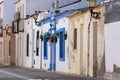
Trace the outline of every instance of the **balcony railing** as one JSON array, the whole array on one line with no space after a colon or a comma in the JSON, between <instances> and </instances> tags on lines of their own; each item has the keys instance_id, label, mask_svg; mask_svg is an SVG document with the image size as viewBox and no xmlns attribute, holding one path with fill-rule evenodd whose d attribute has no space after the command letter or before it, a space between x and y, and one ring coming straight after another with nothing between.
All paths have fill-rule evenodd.
<instances>
[{"instance_id":1,"label":"balcony railing","mask_svg":"<svg viewBox=\"0 0 120 80\"><path fill-rule=\"evenodd\" d=\"M20 12L16 12L14 16L14 21L12 23L12 32L15 33L24 32L24 19L20 18Z\"/></svg>"}]
</instances>

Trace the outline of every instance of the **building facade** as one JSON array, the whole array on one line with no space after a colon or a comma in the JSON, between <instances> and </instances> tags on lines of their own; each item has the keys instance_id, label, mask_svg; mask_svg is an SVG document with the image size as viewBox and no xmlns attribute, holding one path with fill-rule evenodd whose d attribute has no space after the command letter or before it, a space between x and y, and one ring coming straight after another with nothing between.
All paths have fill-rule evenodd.
<instances>
[{"instance_id":1,"label":"building facade","mask_svg":"<svg viewBox=\"0 0 120 80\"><path fill-rule=\"evenodd\" d=\"M0 53L1 58L0 59L1 59L1 63L4 64L9 64L9 60L8 59L7 60L8 56L7 54L9 53L5 52L6 48L6 45L9 44L4 41L7 41L3 38L5 38L4 35L5 31L4 31L6 27L11 26L12 25L11 21L12 21L14 16L13 15L15 10L14 3L15 0L10 0L12 1L8 0L4 0L6 1L1 1L0 4L0 41L1 45L0 43L1 48Z\"/></svg>"},{"instance_id":2,"label":"building facade","mask_svg":"<svg viewBox=\"0 0 120 80\"><path fill-rule=\"evenodd\" d=\"M4 64L4 47L3 44L4 46L3 40L2 36L1 38L0 36L0 64Z\"/></svg>"},{"instance_id":3,"label":"building facade","mask_svg":"<svg viewBox=\"0 0 120 80\"><path fill-rule=\"evenodd\" d=\"M25 22L25 26L27 26L23 29L25 29L24 36L25 43L24 41L25 44L24 44L26 52L25 57L25 61L26 67L33 68L35 68L40 69L41 67L40 68L41 63L40 65L41 60L40 62L41 58L41 54L40 50L41 48L41 44L39 43L41 43L40 39L41 27L40 26L36 26L35 23L34 18L33 20L33 15L31 16L27 18L26 18Z\"/></svg>"},{"instance_id":4,"label":"building facade","mask_svg":"<svg viewBox=\"0 0 120 80\"><path fill-rule=\"evenodd\" d=\"M106 13L105 20L105 26L104 30L105 34L105 51L106 55L105 53L106 72L116 73L120 73L120 65L119 61L120 57L120 48L119 50L120 46L120 42L119 44L120 40L119 29L120 29L119 24L120 26L120 16L119 18L120 10L120 1L118 0L114 1L113 1L106 3L105 7L106 5L106 10L105 15Z\"/></svg>"},{"instance_id":5,"label":"building facade","mask_svg":"<svg viewBox=\"0 0 120 80\"><path fill-rule=\"evenodd\" d=\"M69 73L69 60L68 45L68 41L67 37L68 31L68 19L66 17L68 14L68 12L64 12L57 15L56 14L56 11L52 10L54 11L49 12L51 13L51 17L50 17L46 19L41 22L42 25L41 25L43 32L41 35L42 45L43 43L42 48L42 69L53 71L63 72L65 73ZM53 17L55 14L56 16L54 17L52 19L52 15Z\"/></svg>"},{"instance_id":6,"label":"building facade","mask_svg":"<svg viewBox=\"0 0 120 80\"><path fill-rule=\"evenodd\" d=\"M103 76L105 71L105 62L104 43L104 6L102 5L103 6L99 6L93 9L95 10L93 11L100 12L100 19L98 19L90 18L91 13L90 13L89 9L83 10L79 12L77 12L69 16L69 27L68 31L69 31L68 37L69 37L68 43L69 45L70 63L70 73L77 74L83 76L92 76L90 77L97 76Z\"/></svg>"}]
</instances>

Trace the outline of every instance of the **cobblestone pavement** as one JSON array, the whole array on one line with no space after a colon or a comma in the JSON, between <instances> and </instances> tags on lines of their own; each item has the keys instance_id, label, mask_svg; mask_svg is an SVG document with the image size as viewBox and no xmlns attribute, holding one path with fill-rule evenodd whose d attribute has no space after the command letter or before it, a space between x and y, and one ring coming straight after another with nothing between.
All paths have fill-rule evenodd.
<instances>
[{"instance_id":1,"label":"cobblestone pavement","mask_svg":"<svg viewBox=\"0 0 120 80\"><path fill-rule=\"evenodd\" d=\"M10 66L0 66L0 80L106 80L108 79L97 78L83 77L74 76L72 75L62 74L54 72L46 71L35 69L22 68L18 67Z\"/></svg>"}]
</instances>

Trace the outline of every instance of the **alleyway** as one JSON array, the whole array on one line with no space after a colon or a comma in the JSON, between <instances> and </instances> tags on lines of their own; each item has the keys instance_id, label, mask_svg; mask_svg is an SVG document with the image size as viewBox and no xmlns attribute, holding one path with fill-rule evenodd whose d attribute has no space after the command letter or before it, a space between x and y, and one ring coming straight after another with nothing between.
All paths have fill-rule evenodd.
<instances>
[{"instance_id":1,"label":"alleyway","mask_svg":"<svg viewBox=\"0 0 120 80\"><path fill-rule=\"evenodd\" d=\"M83 78L80 77L68 75L60 74L53 72L42 71L33 69L29 69L17 67L9 66L0 66L0 80L103 80L105 79L91 78L85 77L87 78L83 77L85 78L81 77Z\"/></svg>"}]
</instances>

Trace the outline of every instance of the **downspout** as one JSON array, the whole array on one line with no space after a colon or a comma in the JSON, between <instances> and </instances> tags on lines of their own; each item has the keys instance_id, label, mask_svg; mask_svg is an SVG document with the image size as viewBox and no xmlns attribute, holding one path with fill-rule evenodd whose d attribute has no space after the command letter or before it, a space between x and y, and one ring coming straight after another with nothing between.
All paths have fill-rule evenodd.
<instances>
[{"instance_id":1,"label":"downspout","mask_svg":"<svg viewBox=\"0 0 120 80\"><path fill-rule=\"evenodd\" d=\"M40 63L40 68L42 71L42 39L41 41L41 55L40 60L41 58ZM43 34L43 30L41 25L41 36Z\"/></svg>"},{"instance_id":2,"label":"downspout","mask_svg":"<svg viewBox=\"0 0 120 80\"><path fill-rule=\"evenodd\" d=\"M87 71L87 76L89 76L89 70L90 64L89 64L90 52L90 28L92 17L91 15L90 20L88 26L88 42L87 40L88 44L88 49L87 47L88 51L87 58L88 58L87 63L88 64L87 67L88 68Z\"/></svg>"},{"instance_id":3,"label":"downspout","mask_svg":"<svg viewBox=\"0 0 120 80\"><path fill-rule=\"evenodd\" d=\"M50 70L54 69L52 70L56 71L56 44L54 40L54 60L52 64L52 53L53 55L52 47L52 43L50 44L51 46L50 50L51 49L50 55L51 53L50 60ZM50 33L51 35L49 36L52 36L52 29L54 32L54 36L56 33L56 20L57 19L53 18L54 13L55 15L55 10L51 11L51 17L50 15L51 19L51 22L54 22L54 25L51 25L50 28Z\"/></svg>"},{"instance_id":4,"label":"downspout","mask_svg":"<svg viewBox=\"0 0 120 80\"><path fill-rule=\"evenodd\" d=\"M52 64L52 43L50 43L50 69L49 70L51 71L53 67ZM50 13L51 22L52 24L52 10ZM50 37L51 37L52 31L52 30L50 30ZM50 29L51 29L52 29L52 25L50 25Z\"/></svg>"},{"instance_id":5,"label":"downspout","mask_svg":"<svg viewBox=\"0 0 120 80\"><path fill-rule=\"evenodd\" d=\"M54 39L54 71L56 71L56 43ZM56 19L54 17L54 36L56 33Z\"/></svg>"}]
</instances>

